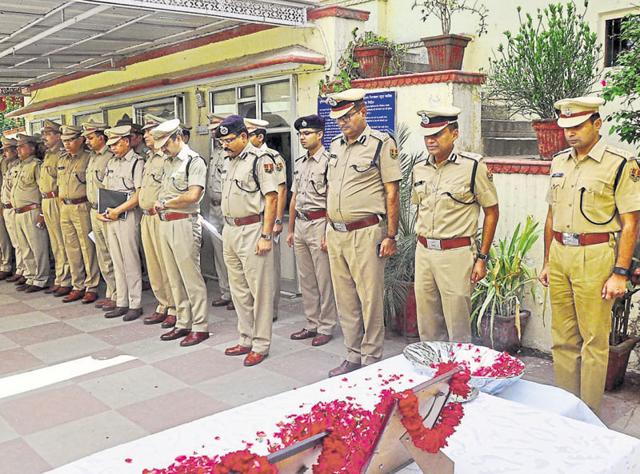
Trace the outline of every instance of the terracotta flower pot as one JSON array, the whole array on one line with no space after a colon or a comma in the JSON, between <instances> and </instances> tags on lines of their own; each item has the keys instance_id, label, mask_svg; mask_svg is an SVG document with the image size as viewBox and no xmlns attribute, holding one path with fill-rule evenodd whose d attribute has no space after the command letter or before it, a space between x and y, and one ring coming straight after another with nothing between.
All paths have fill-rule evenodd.
<instances>
[{"instance_id":1,"label":"terracotta flower pot","mask_svg":"<svg viewBox=\"0 0 640 474\"><path fill-rule=\"evenodd\" d=\"M480 339L482 344L498 351L506 351L511 353L515 353L521 349L521 341L519 337L515 323L515 315L507 316L501 316L495 315L493 323L493 344L491 339L490 324L491 318L488 316L483 317L481 324ZM531 312L527 310L520 310L520 317L521 334L523 334Z\"/></svg>"},{"instance_id":2,"label":"terracotta flower pot","mask_svg":"<svg viewBox=\"0 0 640 474\"><path fill-rule=\"evenodd\" d=\"M380 77L385 76L387 70L391 59L391 53L385 47L355 47L353 53L354 60L358 62L361 74L366 78Z\"/></svg>"},{"instance_id":3,"label":"terracotta flower pot","mask_svg":"<svg viewBox=\"0 0 640 474\"><path fill-rule=\"evenodd\" d=\"M464 56L464 51L471 38L459 35L439 35L441 36L427 37L421 39L428 52L429 64L432 71L455 70L461 70Z\"/></svg>"},{"instance_id":4,"label":"terracotta flower pot","mask_svg":"<svg viewBox=\"0 0 640 474\"><path fill-rule=\"evenodd\" d=\"M623 383L630 355L635 346L640 340L637 336L626 340L619 344L614 346L610 346L608 365L606 379L605 390L609 391L619 387Z\"/></svg>"},{"instance_id":5,"label":"terracotta flower pot","mask_svg":"<svg viewBox=\"0 0 640 474\"><path fill-rule=\"evenodd\" d=\"M404 312L405 313L396 315L395 324L394 328L395 332L408 338L418 338L419 336L417 321L417 314L415 293L414 284L412 283L408 289Z\"/></svg>"},{"instance_id":6,"label":"terracotta flower pot","mask_svg":"<svg viewBox=\"0 0 640 474\"><path fill-rule=\"evenodd\" d=\"M555 154L564 149L568 148L568 144L565 138L563 129L558 126L556 119L546 119L544 120L535 120L531 123L534 130L535 130L538 142L538 150L541 157L546 160L550 160L553 156Z\"/></svg>"}]
</instances>

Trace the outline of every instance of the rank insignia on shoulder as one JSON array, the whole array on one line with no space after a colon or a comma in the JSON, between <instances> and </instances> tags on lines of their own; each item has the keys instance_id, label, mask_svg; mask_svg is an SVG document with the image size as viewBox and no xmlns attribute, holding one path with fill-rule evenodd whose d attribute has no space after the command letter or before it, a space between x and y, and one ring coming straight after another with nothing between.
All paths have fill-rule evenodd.
<instances>
[{"instance_id":1,"label":"rank insignia on shoulder","mask_svg":"<svg viewBox=\"0 0 640 474\"><path fill-rule=\"evenodd\" d=\"M399 155L399 152L397 148L395 147L393 147L390 151L390 155L392 159L397 159Z\"/></svg>"},{"instance_id":2,"label":"rank insignia on shoulder","mask_svg":"<svg viewBox=\"0 0 640 474\"><path fill-rule=\"evenodd\" d=\"M274 166L276 166L276 169L278 172L282 170L283 168L283 167L282 163L278 163Z\"/></svg>"},{"instance_id":3,"label":"rank insignia on shoulder","mask_svg":"<svg viewBox=\"0 0 640 474\"><path fill-rule=\"evenodd\" d=\"M487 168L487 170L486 174L487 178L489 181L493 181L493 175L491 171Z\"/></svg>"},{"instance_id":4,"label":"rank insignia on shoulder","mask_svg":"<svg viewBox=\"0 0 640 474\"><path fill-rule=\"evenodd\" d=\"M272 163L264 163L264 171L267 173L273 173L274 169L274 164Z\"/></svg>"},{"instance_id":5,"label":"rank insignia on shoulder","mask_svg":"<svg viewBox=\"0 0 640 474\"><path fill-rule=\"evenodd\" d=\"M630 177L632 181L637 183L638 182L640 181L640 168L636 167L632 167L630 170Z\"/></svg>"}]
</instances>

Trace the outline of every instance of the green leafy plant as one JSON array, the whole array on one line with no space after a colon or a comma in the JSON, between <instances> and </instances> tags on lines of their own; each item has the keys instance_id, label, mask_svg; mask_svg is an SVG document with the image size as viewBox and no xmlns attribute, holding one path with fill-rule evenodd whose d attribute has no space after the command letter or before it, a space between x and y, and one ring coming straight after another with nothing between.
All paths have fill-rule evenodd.
<instances>
[{"instance_id":1,"label":"green leafy plant","mask_svg":"<svg viewBox=\"0 0 640 474\"><path fill-rule=\"evenodd\" d=\"M599 76L598 67L601 51L601 45L597 43L597 35L590 28L585 19L588 1L584 2L585 10L580 14L574 2L570 1L565 4L557 3L538 10L535 19L529 12L523 16L521 7L517 8L520 26L516 33L505 32L506 43L500 44L494 57L490 62L490 70L487 87L487 92L490 99L504 102L512 114L518 113L536 116L542 119L552 119L556 117L554 103L562 98L583 96L590 93Z\"/></svg>"},{"instance_id":2,"label":"green leafy plant","mask_svg":"<svg viewBox=\"0 0 640 474\"><path fill-rule=\"evenodd\" d=\"M632 144L640 144L640 111L638 107L640 103L640 15L633 15L625 18L622 25L621 39L629 45L629 49L619 54L616 63L616 68L607 74L604 83L603 97L608 101L617 98L622 98L622 104L623 110L616 111L606 119L615 122L609 132L617 133L623 141Z\"/></svg>"},{"instance_id":3,"label":"green leafy plant","mask_svg":"<svg viewBox=\"0 0 640 474\"><path fill-rule=\"evenodd\" d=\"M421 19L424 23L432 14L441 22L442 35L449 35L451 30L452 19L457 12L464 12L478 16L478 23L477 34L480 36L487 31L487 24L488 10L484 4L478 4L478 0L475 0L473 4L467 0L414 0L411 9L420 9L421 15Z\"/></svg>"},{"instance_id":4,"label":"green leafy plant","mask_svg":"<svg viewBox=\"0 0 640 474\"><path fill-rule=\"evenodd\" d=\"M0 105L2 105L0 113L0 131L15 129L24 126L24 120L21 118L15 119L7 118L5 115L23 106L24 102L23 97L19 96L0 96Z\"/></svg>"},{"instance_id":5,"label":"green leafy plant","mask_svg":"<svg viewBox=\"0 0 640 474\"><path fill-rule=\"evenodd\" d=\"M526 263L526 256L540 236L539 224L533 220L532 216L528 216L524 225L518 224L510 237L501 239L491 247L487 264L487 276L476 285L472 294L472 303L471 324L472 330L477 337L481 332L482 318L489 317L490 336L493 342L493 325L495 317L516 315L516 325L519 331L519 316L524 295L527 289L531 290L531 295L535 296L535 288L532 284L536 279L536 271Z\"/></svg>"},{"instance_id":6,"label":"green leafy plant","mask_svg":"<svg viewBox=\"0 0 640 474\"><path fill-rule=\"evenodd\" d=\"M415 255L416 241L415 226L417 215L417 208L410 203L411 187L411 174L415 163L422 158L423 153L407 153L402 150L410 134L407 126L403 124L398 128L398 145L400 150L399 157L402 173L399 189L399 198L400 206L397 250L396 254L388 258L385 266L384 279L384 316L388 328L396 316L404 313L409 288L413 285L415 274Z\"/></svg>"},{"instance_id":7,"label":"green leafy plant","mask_svg":"<svg viewBox=\"0 0 640 474\"><path fill-rule=\"evenodd\" d=\"M373 32L369 31L359 34L359 28L355 27L352 31L352 38L338 62L338 68L342 71L346 72L350 79L355 79L360 77L359 68L359 64L354 58L353 53L355 48L360 47L381 47L387 50L391 56L386 75L392 75L397 74L402 70L403 60L406 54L407 50L405 46L398 44L382 36L377 35Z\"/></svg>"}]
</instances>

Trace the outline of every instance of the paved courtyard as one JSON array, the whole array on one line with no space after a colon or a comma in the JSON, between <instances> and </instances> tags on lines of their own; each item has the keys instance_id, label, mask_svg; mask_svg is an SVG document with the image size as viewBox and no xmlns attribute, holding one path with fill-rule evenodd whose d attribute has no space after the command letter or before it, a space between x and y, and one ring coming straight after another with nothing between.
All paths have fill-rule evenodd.
<instances>
[{"instance_id":1,"label":"paved courtyard","mask_svg":"<svg viewBox=\"0 0 640 474\"><path fill-rule=\"evenodd\" d=\"M0 281L0 394L12 381L7 377L41 369L36 378L41 384L50 371L47 367L89 356L99 359L108 359L118 355L128 355L135 359L115 366L31 390L0 396L0 472L8 474L39 473L101 450L245 403L321 380L326 377L327 371L342 362L344 351L340 335L324 347L314 348L308 341L291 341L288 334L303 327L301 298L281 298L280 319L275 323L272 348L268 359L257 367L243 368L242 358L224 357L224 348L236 342L235 313L225 309L209 308L211 338L200 345L184 349L175 342L160 342L159 335L164 331L158 326L144 326L142 320L126 323L119 319L106 320L100 310L78 303L64 304L58 299L41 293L26 295L15 291L12 284ZM603 421L612 428L640 438L640 376L630 376L622 390L605 395ZM523 357L527 366L526 379L552 384L551 362L545 358ZM405 344L404 339L388 331L385 349L385 357L400 354ZM144 292L144 315L152 314L154 303L151 292Z\"/></svg>"}]
</instances>

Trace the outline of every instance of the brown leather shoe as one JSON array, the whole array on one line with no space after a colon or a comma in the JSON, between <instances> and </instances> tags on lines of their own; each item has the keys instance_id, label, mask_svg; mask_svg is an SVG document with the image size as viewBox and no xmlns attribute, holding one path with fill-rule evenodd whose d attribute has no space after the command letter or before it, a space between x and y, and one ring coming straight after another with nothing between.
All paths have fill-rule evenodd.
<instances>
[{"instance_id":1,"label":"brown leather shoe","mask_svg":"<svg viewBox=\"0 0 640 474\"><path fill-rule=\"evenodd\" d=\"M23 277L21 275L16 273L5 279L8 282L14 283Z\"/></svg>"},{"instance_id":2,"label":"brown leather shoe","mask_svg":"<svg viewBox=\"0 0 640 474\"><path fill-rule=\"evenodd\" d=\"M345 360L341 365L329 371L329 377L333 377L346 374L361 368L361 364L357 363L353 363Z\"/></svg>"},{"instance_id":3,"label":"brown leather shoe","mask_svg":"<svg viewBox=\"0 0 640 474\"><path fill-rule=\"evenodd\" d=\"M166 313L164 313L154 312L153 314L143 319L143 323L146 325L150 325L162 323L167 317Z\"/></svg>"},{"instance_id":4,"label":"brown leather shoe","mask_svg":"<svg viewBox=\"0 0 640 474\"><path fill-rule=\"evenodd\" d=\"M72 291L72 287L62 287L62 286L57 290L53 293L54 298L55 297L60 297L69 295Z\"/></svg>"},{"instance_id":5,"label":"brown leather shoe","mask_svg":"<svg viewBox=\"0 0 640 474\"><path fill-rule=\"evenodd\" d=\"M10 277L11 276L11 272L5 271L0 271L0 280L4 280Z\"/></svg>"},{"instance_id":6,"label":"brown leather shoe","mask_svg":"<svg viewBox=\"0 0 640 474\"><path fill-rule=\"evenodd\" d=\"M24 290L26 294L27 293L33 293L41 291L46 289L48 287L42 287L35 285L28 285L26 289Z\"/></svg>"},{"instance_id":7,"label":"brown leather shoe","mask_svg":"<svg viewBox=\"0 0 640 474\"><path fill-rule=\"evenodd\" d=\"M174 327L177 321L177 317L174 315L167 315L166 319L162 322L161 327L166 329Z\"/></svg>"},{"instance_id":8,"label":"brown leather shoe","mask_svg":"<svg viewBox=\"0 0 640 474\"><path fill-rule=\"evenodd\" d=\"M103 304L101 309L106 312L109 311L114 310L117 306L116 302L112 300L109 300L109 301Z\"/></svg>"},{"instance_id":9,"label":"brown leather shoe","mask_svg":"<svg viewBox=\"0 0 640 474\"><path fill-rule=\"evenodd\" d=\"M165 341L169 341L181 338L186 336L190 334L192 332L188 329L184 328L174 328L169 332L161 335L161 340Z\"/></svg>"},{"instance_id":10,"label":"brown leather shoe","mask_svg":"<svg viewBox=\"0 0 640 474\"><path fill-rule=\"evenodd\" d=\"M243 346L238 344L238 345L225 349L225 355L230 356L236 356L248 354L251 352L251 347L249 347Z\"/></svg>"},{"instance_id":11,"label":"brown leather shoe","mask_svg":"<svg viewBox=\"0 0 640 474\"><path fill-rule=\"evenodd\" d=\"M198 344L202 342L210 337L209 332L196 332L192 331L180 342L180 346L186 347L191 346Z\"/></svg>"},{"instance_id":12,"label":"brown leather shoe","mask_svg":"<svg viewBox=\"0 0 640 474\"><path fill-rule=\"evenodd\" d=\"M59 285L53 285L53 286L46 288L44 292L46 294L51 294L56 292L60 287Z\"/></svg>"},{"instance_id":13,"label":"brown leather shoe","mask_svg":"<svg viewBox=\"0 0 640 474\"><path fill-rule=\"evenodd\" d=\"M81 300L84 296L84 290L72 290L62 299L63 303L67 303L76 301Z\"/></svg>"},{"instance_id":14,"label":"brown leather shoe","mask_svg":"<svg viewBox=\"0 0 640 474\"><path fill-rule=\"evenodd\" d=\"M111 301L110 299L106 298L101 298L103 299L99 299L96 301L94 306L97 308L102 308L104 304Z\"/></svg>"},{"instance_id":15,"label":"brown leather shoe","mask_svg":"<svg viewBox=\"0 0 640 474\"><path fill-rule=\"evenodd\" d=\"M17 285L22 285L26 284L27 280L24 276L20 276L17 280L14 281L14 284Z\"/></svg>"},{"instance_id":16,"label":"brown leather shoe","mask_svg":"<svg viewBox=\"0 0 640 474\"><path fill-rule=\"evenodd\" d=\"M98 298L98 296L96 292L88 291L86 291L84 296L82 299L82 304L87 304L94 303Z\"/></svg>"},{"instance_id":17,"label":"brown leather shoe","mask_svg":"<svg viewBox=\"0 0 640 474\"><path fill-rule=\"evenodd\" d=\"M123 321L127 322L132 321L137 319L141 316L143 312L143 308L139 308L135 309L129 309L123 318Z\"/></svg>"},{"instance_id":18,"label":"brown leather shoe","mask_svg":"<svg viewBox=\"0 0 640 474\"><path fill-rule=\"evenodd\" d=\"M128 307L117 307L113 310L105 313L103 317L110 319L110 318L114 318L126 315L129 309Z\"/></svg>"},{"instance_id":19,"label":"brown leather shoe","mask_svg":"<svg viewBox=\"0 0 640 474\"><path fill-rule=\"evenodd\" d=\"M303 329L290 335L290 339L295 340L302 340L310 338L313 338L317 336L317 332L315 331L310 331L306 329Z\"/></svg>"},{"instance_id":20,"label":"brown leather shoe","mask_svg":"<svg viewBox=\"0 0 640 474\"><path fill-rule=\"evenodd\" d=\"M318 347L326 344L330 341L332 340L332 335L319 334L313 338L312 342L312 346Z\"/></svg>"},{"instance_id":21,"label":"brown leather shoe","mask_svg":"<svg viewBox=\"0 0 640 474\"><path fill-rule=\"evenodd\" d=\"M17 285L16 285L15 289L17 290L15 291L26 291L26 289L31 285L28 285L25 283Z\"/></svg>"},{"instance_id":22,"label":"brown leather shoe","mask_svg":"<svg viewBox=\"0 0 640 474\"><path fill-rule=\"evenodd\" d=\"M268 355L269 354L260 354L252 351L248 354L244 360L243 365L247 367L253 366L258 364L262 362Z\"/></svg>"},{"instance_id":23,"label":"brown leather shoe","mask_svg":"<svg viewBox=\"0 0 640 474\"><path fill-rule=\"evenodd\" d=\"M233 301L231 301L226 305L226 309L231 311L235 310L235 305L234 307Z\"/></svg>"},{"instance_id":24,"label":"brown leather shoe","mask_svg":"<svg viewBox=\"0 0 640 474\"><path fill-rule=\"evenodd\" d=\"M213 300L211 306L214 307L219 307L228 305L231 301L227 299L222 298L218 298Z\"/></svg>"}]
</instances>

